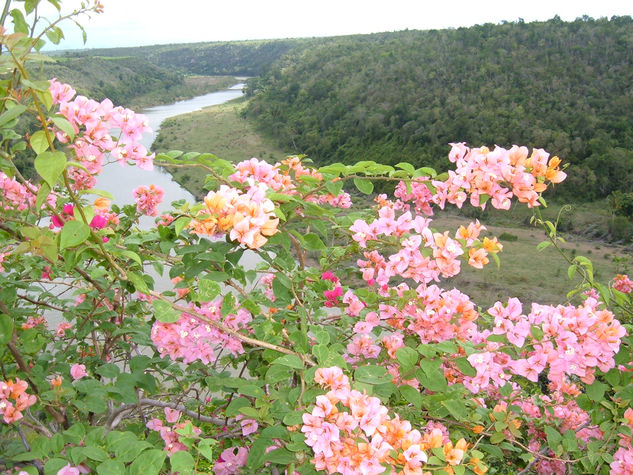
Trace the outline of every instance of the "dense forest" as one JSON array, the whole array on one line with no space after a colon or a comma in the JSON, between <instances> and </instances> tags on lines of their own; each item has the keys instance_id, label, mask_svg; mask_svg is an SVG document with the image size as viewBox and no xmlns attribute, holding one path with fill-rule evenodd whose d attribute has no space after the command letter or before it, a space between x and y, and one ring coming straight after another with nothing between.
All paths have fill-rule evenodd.
<instances>
[{"instance_id":1,"label":"dense forest","mask_svg":"<svg viewBox=\"0 0 633 475\"><path fill-rule=\"evenodd\" d=\"M448 142L465 141L473 145L489 144L538 146L562 157L575 169L558 192L587 200L605 196L618 189L633 190L633 21L629 16L595 20L587 17L569 23L556 18L545 22L488 24L456 29L386 33L314 40L287 53L262 75L249 81L248 93L252 96L245 114L256 121L261 130L272 134L287 151L307 154L318 162L372 160L392 164L405 160L418 165L445 166Z\"/></svg>"},{"instance_id":2,"label":"dense forest","mask_svg":"<svg viewBox=\"0 0 633 475\"><path fill-rule=\"evenodd\" d=\"M161 68L167 68L188 74L211 75L255 76L267 70L271 64L293 48L312 43L310 39L281 39L277 40L258 40L223 42L213 42L148 46L120 48L96 49L67 52L64 56L79 58L88 56L140 58Z\"/></svg>"}]
</instances>

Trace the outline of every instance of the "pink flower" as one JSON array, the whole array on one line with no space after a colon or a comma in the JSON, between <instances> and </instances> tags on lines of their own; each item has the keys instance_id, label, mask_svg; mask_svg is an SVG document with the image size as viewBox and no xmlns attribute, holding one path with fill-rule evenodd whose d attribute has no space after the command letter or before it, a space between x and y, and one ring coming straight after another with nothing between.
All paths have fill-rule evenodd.
<instances>
[{"instance_id":1,"label":"pink flower","mask_svg":"<svg viewBox=\"0 0 633 475\"><path fill-rule=\"evenodd\" d=\"M73 364L70 370L71 377L72 375L73 380L78 380L88 375L86 371L86 369L85 365L81 364Z\"/></svg>"},{"instance_id":2,"label":"pink flower","mask_svg":"<svg viewBox=\"0 0 633 475\"><path fill-rule=\"evenodd\" d=\"M166 417L166 421L169 423L176 423L180 417L181 416L181 412L175 409L169 408L167 407L163 409Z\"/></svg>"},{"instance_id":3,"label":"pink flower","mask_svg":"<svg viewBox=\"0 0 633 475\"><path fill-rule=\"evenodd\" d=\"M613 287L617 290L624 293L628 294L633 291L633 281L630 280L627 275L622 275L618 274L614 280Z\"/></svg>"},{"instance_id":4,"label":"pink flower","mask_svg":"<svg viewBox=\"0 0 633 475\"><path fill-rule=\"evenodd\" d=\"M232 447L224 450L217 461L214 466L214 475L232 475L240 473L241 469L246 463L248 456L248 449L244 447L237 448L237 452L235 451L236 447Z\"/></svg>"},{"instance_id":5,"label":"pink flower","mask_svg":"<svg viewBox=\"0 0 633 475\"><path fill-rule=\"evenodd\" d=\"M137 212L150 216L156 216L158 213L158 206L162 201L164 194L164 190L160 187L152 184L148 187L142 185L133 190L133 194L137 204Z\"/></svg>"},{"instance_id":6,"label":"pink flower","mask_svg":"<svg viewBox=\"0 0 633 475\"><path fill-rule=\"evenodd\" d=\"M73 467L69 464L65 466L57 472L57 475L80 475L80 472L78 468L74 467Z\"/></svg>"},{"instance_id":7,"label":"pink flower","mask_svg":"<svg viewBox=\"0 0 633 475\"><path fill-rule=\"evenodd\" d=\"M256 420L252 419L246 419L244 415L240 415L236 416L236 420L240 422L241 427L243 436L246 436L256 432L258 428L258 424Z\"/></svg>"},{"instance_id":8,"label":"pink flower","mask_svg":"<svg viewBox=\"0 0 633 475\"><path fill-rule=\"evenodd\" d=\"M67 322L63 322L58 325L56 330L55 332L56 336L60 337L64 337L65 335L65 331L71 328L72 328L72 324L71 324Z\"/></svg>"}]
</instances>

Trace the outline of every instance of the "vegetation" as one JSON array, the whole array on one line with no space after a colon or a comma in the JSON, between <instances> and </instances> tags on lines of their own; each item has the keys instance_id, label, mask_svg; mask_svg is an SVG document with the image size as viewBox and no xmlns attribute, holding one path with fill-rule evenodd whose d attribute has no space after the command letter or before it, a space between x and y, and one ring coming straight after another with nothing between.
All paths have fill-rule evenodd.
<instances>
[{"instance_id":1,"label":"vegetation","mask_svg":"<svg viewBox=\"0 0 633 475\"><path fill-rule=\"evenodd\" d=\"M587 257L593 250L566 245L541 193L566 178L559 161L542 150L503 149L452 147L453 174L400 162L392 166L366 160L349 165L334 163L317 168L297 155L273 164L255 159L232 163L207 153L172 151L154 156L138 143L148 128L145 119L131 110L79 97L69 84L36 80L27 67L44 40L58 41L64 16L46 21L38 17L38 1L8 2L0 18L0 26L11 17L15 31L0 30L0 170L0 472L26 475L121 475L296 473L477 475L583 473L619 475L633 472L633 281L626 275L607 275ZM479 221L462 217L452 223L431 218L434 209L454 206L473 216L490 207L512 213L520 205L544 234L532 257L510 272L517 278L540 282L542 266L560 272L553 256L560 258L573 289L552 305L528 304L512 298L484 306L451 286L466 268L481 272L523 241L522 234L506 231L507 243L486 234ZM153 165L187 167L205 176L209 192L201 202L176 201L158 216L165 192L156 185L137 184L134 204L115 206L108 190L95 190L96 178L111 159L152 173ZM14 162L18 152L30 157L40 181L25 180ZM370 197L377 183L392 183L395 192L353 205L351 191ZM101 12L101 2L92 0L68 16ZM27 134L22 122L33 123Z\"/></svg>"},{"instance_id":2,"label":"vegetation","mask_svg":"<svg viewBox=\"0 0 633 475\"><path fill-rule=\"evenodd\" d=\"M107 97L116 103L138 108L167 103L226 88L236 82L235 78L230 76L205 78L185 75L169 68L158 66L140 57L131 57L115 56L111 57L95 56L69 57L57 56L54 62L46 62L37 74L42 78L55 77L62 81L74 84L81 94L101 100Z\"/></svg>"},{"instance_id":3,"label":"vegetation","mask_svg":"<svg viewBox=\"0 0 633 475\"><path fill-rule=\"evenodd\" d=\"M329 38L290 51L266 73L249 81L251 99L246 114L257 121L260 129L273 134L285 150L307 154L321 164L337 161L371 160L393 164L406 159L415 165L446 166L438 161L446 154L447 144L457 137L470 144L493 143L507 147L516 143L541 146L571 163L570 180L556 192L575 199L593 199L633 187L633 101L630 86L633 82L633 20L629 17L594 20L587 17L569 23L556 18L546 22L490 24L452 30L408 31Z\"/></svg>"},{"instance_id":4,"label":"vegetation","mask_svg":"<svg viewBox=\"0 0 633 475\"><path fill-rule=\"evenodd\" d=\"M237 99L225 104L208 107L202 110L168 119L162 123L157 137L152 146L152 150L158 153L173 150L188 150L198 152L211 152L217 156L235 163L253 157L264 159L272 163L283 160L286 155L272 144L272 140L267 139L255 131L253 126L241 114L246 102L242 99ZM192 173L190 169L182 168L166 167L172 174L175 180L188 190L195 196L203 196L205 192L205 175L198 173Z\"/></svg>"},{"instance_id":5,"label":"vegetation","mask_svg":"<svg viewBox=\"0 0 633 475\"><path fill-rule=\"evenodd\" d=\"M85 52L81 51L75 51L64 53L68 57L100 56L107 57L131 57L146 60L160 67L183 72L188 74L254 76L266 71L272 63L294 47L310 44L312 40L304 39L282 39L278 40L260 40L198 43L103 49L93 49Z\"/></svg>"}]
</instances>

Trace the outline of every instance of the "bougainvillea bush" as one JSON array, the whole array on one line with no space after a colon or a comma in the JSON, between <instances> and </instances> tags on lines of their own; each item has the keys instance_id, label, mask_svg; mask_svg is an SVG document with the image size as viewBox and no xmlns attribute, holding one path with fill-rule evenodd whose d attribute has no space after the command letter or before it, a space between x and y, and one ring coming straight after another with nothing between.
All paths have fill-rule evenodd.
<instances>
[{"instance_id":1,"label":"bougainvillea bush","mask_svg":"<svg viewBox=\"0 0 633 475\"><path fill-rule=\"evenodd\" d=\"M548 238L539 247L560 246L555 224L540 218L544 190L566 178L559 159L540 149L471 147L459 142L450 147L451 171L443 174L401 163L393 167L370 162L314 168L307 159L292 157L274 165L253 158L234 165L209 154L175 152L154 157L138 141L148 129L146 118L106 100L99 102L75 94L72 86L31 76L45 36L54 43L63 35L56 20L36 37L29 23L39 1L25 1L10 12L15 32L2 31L0 127L2 138L0 158L0 471L17 474L300 473L384 474L633 473L631 346L631 279L621 274L604 284L595 281L590 260L569 256L569 274L581 274L582 284L556 306L509 299L484 309L445 282L466 266L502 265L502 246L478 220L448 231L434 228L433 212L448 206L509 209L515 201L534 210L534 224L543 227ZM207 174L207 194L202 203L174 202L170 212L158 215L164 191L148 181L134 189L136 205L114 206L108 190L95 190L96 178L105 165L148 170L159 163L196 167ZM16 155L29 156L39 179L27 181L14 164ZM99 3L84 5L76 14L101 11ZM138 224L142 215L156 219L149 229ZM375 182L392 193L374 194Z\"/></svg>"}]
</instances>

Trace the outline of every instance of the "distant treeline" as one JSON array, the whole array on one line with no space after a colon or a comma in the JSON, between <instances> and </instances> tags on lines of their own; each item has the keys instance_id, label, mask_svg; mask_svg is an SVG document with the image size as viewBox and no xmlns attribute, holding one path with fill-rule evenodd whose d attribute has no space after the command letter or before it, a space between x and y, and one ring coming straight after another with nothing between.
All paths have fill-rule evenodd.
<instances>
[{"instance_id":1,"label":"distant treeline","mask_svg":"<svg viewBox=\"0 0 633 475\"><path fill-rule=\"evenodd\" d=\"M616 190L633 190L633 21L629 16L595 20L587 17L566 23L556 17L546 22L488 24L456 29L386 33L313 40L290 51L259 77L249 80L248 93L252 96L246 113L264 131L273 135L285 150L307 154L321 164L336 161L372 160L392 164L402 161L445 168L449 142L465 141L474 146L496 144L507 147L515 144L542 147L572 164L573 171L558 192L584 199L603 197Z\"/></svg>"},{"instance_id":2,"label":"distant treeline","mask_svg":"<svg viewBox=\"0 0 633 475\"><path fill-rule=\"evenodd\" d=\"M188 74L211 75L256 76L268 69L272 63L293 48L311 43L310 39L281 39L277 40L260 40L198 43L103 49L95 49L80 51L67 52L65 57L81 57L88 56L141 58L155 65Z\"/></svg>"}]
</instances>

